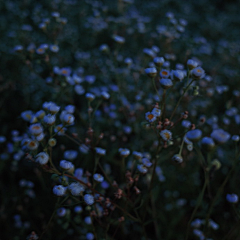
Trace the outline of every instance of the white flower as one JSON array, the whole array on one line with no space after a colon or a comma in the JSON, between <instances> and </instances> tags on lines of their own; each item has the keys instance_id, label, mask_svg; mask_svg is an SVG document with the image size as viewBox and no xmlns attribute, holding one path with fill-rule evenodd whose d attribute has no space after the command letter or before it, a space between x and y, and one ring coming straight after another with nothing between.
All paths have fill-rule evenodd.
<instances>
[{"instance_id":1,"label":"white flower","mask_svg":"<svg viewBox=\"0 0 240 240\"><path fill-rule=\"evenodd\" d=\"M86 93L85 97L86 97L88 101L93 101L95 99L95 95L90 93Z\"/></svg>"},{"instance_id":2,"label":"white flower","mask_svg":"<svg viewBox=\"0 0 240 240\"><path fill-rule=\"evenodd\" d=\"M143 164L139 164L138 166L137 164L137 168L139 172L144 174L147 173L148 170L147 169Z\"/></svg>"},{"instance_id":3,"label":"white flower","mask_svg":"<svg viewBox=\"0 0 240 240\"><path fill-rule=\"evenodd\" d=\"M102 156L106 155L106 150L98 147L95 147L95 150L98 155Z\"/></svg>"},{"instance_id":4,"label":"white flower","mask_svg":"<svg viewBox=\"0 0 240 240\"><path fill-rule=\"evenodd\" d=\"M54 194L58 196L62 196L65 195L67 188L62 185L56 185L55 187L54 185L53 192Z\"/></svg>"},{"instance_id":5,"label":"white flower","mask_svg":"<svg viewBox=\"0 0 240 240\"><path fill-rule=\"evenodd\" d=\"M87 154L89 151L89 147L86 145L85 144L81 144L79 148L79 151L83 153L83 154Z\"/></svg>"},{"instance_id":6,"label":"white flower","mask_svg":"<svg viewBox=\"0 0 240 240\"><path fill-rule=\"evenodd\" d=\"M74 123L75 117L71 114L66 114L64 115L62 120L64 124L68 125L72 125Z\"/></svg>"},{"instance_id":7,"label":"white flower","mask_svg":"<svg viewBox=\"0 0 240 240\"><path fill-rule=\"evenodd\" d=\"M101 95L103 99L108 100L110 98L110 94L106 92L102 92Z\"/></svg>"},{"instance_id":8,"label":"white flower","mask_svg":"<svg viewBox=\"0 0 240 240\"><path fill-rule=\"evenodd\" d=\"M137 159L141 159L143 156L143 154L139 152L135 151L132 152L134 153L132 153L135 158Z\"/></svg>"},{"instance_id":9,"label":"white flower","mask_svg":"<svg viewBox=\"0 0 240 240\"><path fill-rule=\"evenodd\" d=\"M150 122L154 122L156 120L156 116L152 113L150 112L149 112L145 113L145 115L146 120L148 120Z\"/></svg>"},{"instance_id":10,"label":"white flower","mask_svg":"<svg viewBox=\"0 0 240 240\"><path fill-rule=\"evenodd\" d=\"M151 167L152 165L152 164L148 158L142 158L142 162L145 167Z\"/></svg>"},{"instance_id":11,"label":"white flower","mask_svg":"<svg viewBox=\"0 0 240 240\"><path fill-rule=\"evenodd\" d=\"M68 188L73 196L78 196L85 190L84 186L79 183L75 182L73 183L71 183L68 187Z\"/></svg>"},{"instance_id":12,"label":"white flower","mask_svg":"<svg viewBox=\"0 0 240 240\"><path fill-rule=\"evenodd\" d=\"M70 162L65 160L61 160L60 163L60 167L65 170L70 170L74 168L74 165Z\"/></svg>"},{"instance_id":13,"label":"white flower","mask_svg":"<svg viewBox=\"0 0 240 240\"><path fill-rule=\"evenodd\" d=\"M84 200L87 205L92 205L94 202L94 197L90 194L85 194L84 196Z\"/></svg>"},{"instance_id":14,"label":"white flower","mask_svg":"<svg viewBox=\"0 0 240 240\"><path fill-rule=\"evenodd\" d=\"M152 111L151 113L156 117L159 117L161 114L161 110L160 109L155 107Z\"/></svg>"},{"instance_id":15,"label":"white flower","mask_svg":"<svg viewBox=\"0 0 240 240\"><path fill-rule=\"evenodd\" d=\"M60 125L58 125L54 128L54 132L58 134L56 135L62 136L60 135L64 135L66 128L65 129L61 123Z\"/></svg>"},{"instance_id":16,"label":"white flower","mask_svg":"<svg viewBox=\"0 0 240 240\"><path fill-rule=\"evenodd\" d=\"M35 136L39 135L43 132L43 128L40 123L38 123L30 125L29 130L31 134Z\"/></svg>"},{"instance_id":17,"label":"white flower","mask_svg":"<svg viewBox=\"0 0 240 240\"><path fill-rule=\"evenodd\" d=\"M94 180L98 182L103 182L104 178L101 174L100 174L97 173L93 175Z\"/></svg>"},{"instance_id":18,"label":"white flower","mask_svg":"<svg viewBox=\"0 0 240 240\"><path fill-rule=\"evenodd\" d=\"M211 139L212 137L214 141L219 144L222 144L228 141L230 138L231 137L229 133L224 131L223 129L218 129L214 130L211 134Z\"/></svg>"},{"instance_id":19,"label":"white flower","mask_svg":"<svg viewBox=\"0 0 240 240\"><path fill-rule=\"evenodd\" d=\"M172 137L172 133L168 130L164 129L166 130L161 131L160 134L160 135L164 141L168 141L171 140Z\"/></svg>"},{"instance_id":20,"label":"white flower","mask_svg":"<svg viewBox=\"0 0 240 240\"><path fill-rule=\"evenodd\" d=\"M60 218L61 217L65 216L67 212L66 209L67 208L61 207L63 208L58 208L57 210L57 214Z\"/></svg>"},{"instance_id":21,"label":"white flower","mask_svg":"<svg viewBox=\"0 0 240 240\"><path fill-rule=\"evenodd\" d=\"M130 154L130 150L126 148L119 148L119 152L121 156L126 157Z\"/></svg>"},{"instance_id":22,"label":"white flower","mask_svg":"<svg viewBox=\"0 0 240 240\"><path fill-rule=\"evenodd\" d=\"M77 156L78 152L75 150L66 150L64 153L64 158L65 158L71 161L72 160L74 160Z\"/></svg>"},{"instance_id":23,"label":"white flower","mask_svg":"<svg viewBox=\"0 0 240 240\"><path fill-rule=\"evenodd\" d=\"M194 68L191 72L191 76L195 79L200 79L204 77L205 76L205 72L201 67L198 67Z\"/></svg>"},{"instance_id":24,"label":"white flower","mask_svg":"<svg viewBox=\"0 0 240 240\"><path fill-rule=\"evenodd\" d=\"M49 155L45 152L40 152L40 153L36 155L36 162L38 162L42 165L46 164L49 160Z\"/></svg>"},{"instance_id":25,"label":"white flower","mask_svg":"<svg viewBox=\"0 0 240 240\"><path fill-rule=\"evenodd\" d=\"M36 140L29 140L27 143L27 148L30 150L36 150L38 148L39 144Z\"/></svg>"},{"instance_id":26,"label":"white flower","mask_svg":"<svg viewBox=\"0 0 240 240\"><path fill-rule=\"evenodd\" d=\"M49 115L45 115L43 119L44 122L48 125L53 125L55 123L56 119L55 115L47 114Z\"/></svg>"},{"instance_id":27,"label":"white flower","mask_svg":"<svg viewBox=\"0 0 240 240\"><path fill-rule=\"evenodd\" d=\"M170 72L168 70L164 69L160 72L160 77L163 78L168 78L170 76Z\"/></svg>"}]
</instances>

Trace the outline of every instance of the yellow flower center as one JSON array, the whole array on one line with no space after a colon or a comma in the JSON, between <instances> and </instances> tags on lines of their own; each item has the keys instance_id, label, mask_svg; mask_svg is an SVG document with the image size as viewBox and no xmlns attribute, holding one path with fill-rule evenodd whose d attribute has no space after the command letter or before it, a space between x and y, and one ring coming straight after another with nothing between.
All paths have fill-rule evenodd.
<instances>
[{"instance_id":1,"label":"yellow flower center","mask_svg":"<svg viewBox=\"0 0 240 240\"><path fill-rule=\"evenodd\" d=\"M153 114L149 114L148 117L149 120L151 120L155 117L154 116Z\"/></svg>"}]
</instances>

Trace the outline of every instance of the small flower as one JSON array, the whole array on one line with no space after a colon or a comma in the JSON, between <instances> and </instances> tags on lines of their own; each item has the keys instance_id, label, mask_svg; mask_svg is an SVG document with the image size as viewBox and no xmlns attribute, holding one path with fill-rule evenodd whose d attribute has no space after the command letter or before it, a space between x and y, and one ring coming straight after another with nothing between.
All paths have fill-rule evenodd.
<instances>
[{"instance_id":1,"label":"small flower","mask_svg":"<svg viewBox=\"0 0 240 240\"><path fill-rule=\"evenodd\" d=\"M100 174L97 173L93 175L94 180L98 182L103 182L104 178L101 174Z\"/></svg>"},{"instance_id":2,"label":"small flower","mask_svg":"<svg viewBox=\"0 0 240 240\"><path fill-rule=\"evenodd\" d=\"M168 89L172 87L173 85L173 83L171 79L165 78L163 78L159 80L159 82L162 88L164 89Z\"/></svg>"},{"instance_id":3,"label":"small flower","mask_svg":"<svg viewBox=\"0 0 240 240\"><path fill-rule=\"evenodd\" d=\"M234 135L233 134L232 139L234 142L238 142L240 139L239 135Z\"/></svg>"},{"instance_id":4,"label":"small flower","mask_svg":"<svg viewBox=\"0 0 240 240\"><path fill-rule=\"evenodd\" d=\"M109 50L109 48L107 44L102 44L99 48L100 51L103 52L108 52Z\"/></svg>"},{"instance_id":5,"label":"small flower","mask_svg":"<svg viewBox=\"0 0 240 240\"><path fill-rule=\"evenodd\" d=\"M14 51L19 52L21 52L23 50L23 46L22 45L18 45L14 47Z\"/></svg>"},{"instance_id":6,"label":"small flower","mask_svg":"<svg viewBox=\"0 0 240 240\"><path fill-rule=\"evenodd\" d=\"M94 199L93 195L89 194L85 194L84 196L84 200L87 205L92 205L94 203Z\"/></svg>"},{"instance_id":7,"label":"small flower","mask_svg":"<svg viewBox=\"0 0 240 240\"><path fill-rule=\"evenodd\" d=\"M172 70L171 74L172 80L178 81L182 81L183 80L185 76L185 72L181 70Z\"/></svg>"},{"instance_id":8,"label":"small flower","mask_svg":"<svg viewBox=\"0 0 240 240\"><path fill-rule=\"evenodd\" d=\"M133 153L133 155L137 160L142 158L143 156L143 154L139 152L135 151L133 151L132 155Z\"/></svg>"},{"instance_id":9,"label":"small flower","mask_svg":"<svg viewBox=\"0 0 240 240\"><path fill-rule=\"evenodd\" d=\"M117 35L114 35L113 37L114 41L120 44L126 43L125 42L125 38L122 37Z\"/></svg>"},{"instance_id":10,"label":"small flower","mask_svg":"<svg viewBox=\"0 0 240 240\"><path fill-rule=\"evenodd\" d=\"M67 18L61 17L58 19L58 23L59 22L64 25L68 22Z\"/></svg>"},{"instance_id":11,"label":"small flower","mask_svg":"<svg viewBox=\"0 0 240 240\"><path fill-rule=\"evenodd\" d=\"M6 137L4 136L0 136L0 143L2 143L6 141Z\"/></svg>"},{"instance_id":12,"label":"small flower","mask_svg":"<svg viewBox=\"0 0 240 240\"><path fill-rule=\"evenodd\" d=\"M57 211L57 215L60 217L64 217L66 214L67 213L66 208L62 207L63 208L58 208Z\"/></svg>"},{"instance_id":13,"label":"small flower","mask_svg":"<svg viewBox=\"0 0 240 240\"><path fill-rule=\"evenodd\" d=\"M164 61L165 61L163 57L155 57L153 60L154 63L157 67L161 67L163 65Z\"/></svg>"},{"instance_id":14,"label":"small flower","mask_svg":"<svg viewBox=\"0 0 240 240\"><path fill-rule=\"evenodd\" d=\"M144 54L152 58L153 58L157 55L156 54L152 49L144 48L143 50Z\"/></svg>"},{"instance_id":15,"label":"small flower","mask_svg":"<svg viewBox=\"0 0 240 240\"><path fill-rule=\"evenodd\" d=\"M40 111L36 112L35 117L41 120L42 118L43 120L43 118L46 114L44 110L38 110Z\"/></svg>"},{"instance_id":16,"label":"small flower","mask_svg":"<svg viewBox=\"0 0 240 240\"><path fill-rule=\"evenodd\" d=\"M45 115L43 119L44 123L45 123L50 126L54 124L56 120L56 119L55 115L54 115L49 114Z\"/></svg>"},{"instance_id":17,"label":"small flower","mask_svg":"<svg viewBox=\"0 0 240 240\"><path fill-rule=\"evenodd\" d=\"M59 135L60 136L65 134L66 127L65 129L61 123L60 125L58 125L54 128L54 132L58 134L56 135Z\"/></svg>"},{"instance_id":18,"label":"small flower","mask_svg":"<svg viewBox=\"0 0 240 240\"><path fill-rule=\"evenodd\" d=\"M87 100L91 102L92 101L95 99L95 95L90 93L86 93L86 95L85 96Z\"/></svg>"},{"instance_id":19,"label":"small flower","mask_svg":"<svg viewBox=\"0 0 240 240\"><path fill-rule=\"evenodd\" d=\"M74 168L74 165L70 162L65 160L61 160L60 163L60 167L65 170L70 170Z\"/></svg>"},{"instance_id":20,"label":"small flower","mask_svg":"<svg viewBox=\"0 0 240 240\"><path fill-rule=\"evenodd\" d=\"M60 17L60 13L58 12L52 12L51 15L52 17L59 18Z\"/></svg>"},{"instance_id":21,"label":"small flower","mask_svg":"<svg viewBox=\"0 0 240 240\"><path fill-rule=\"evenodd\" d=\"M86 239L89 240L94 240L94 234L92 233L87 233L86 235Z\"/></svg>"},{"instance_id":22,"label":"small flower","mask_svg":"<svg viewBox=\"0 0 240 240\"><path fill-rule=\"evenodd\" d=\"M30 110L26 110L28 111L25 111L21 113L21 117L26 121L30 122L33 116L34 116L32 111Z\"/></svg>"},{"instance_id":23,"label":"small flower","mask_svg":"<svg viewBox=\"0 0 240 240\"><path fill-rule=\"evenodd\" d=\"M91 217L90 216L86 216L84 219L84 221L87 225L91 225L92 223Z\"/></svg>"},{"instance_id":24,"label":"small flower","mask_svg":"<svg viewBox=\"0 0 240 240\"><path fill-rule=\"evenodd\" d=\"M145 72L150 78L154 78L157 74L157 69L155 68L147 68L146 67Z\"/></svg>"},{"instance_id":25,"label":"small flower","mask_svg":"<svg viewBox=\"0 0 240 240\"><path fill-rule=\"evenodd\" d=\"M74 124L75 117L71 114L65 114L62 119L62 122L66 125L70 125Z\"/></svg>"},{"instance_id":26,"label":"small flower","mask_svg":"<svg viewBox=\"0 0 240 240\"><path fill-rule=\"evenodd\" d=\"M50 105L49 103L47 110L48 108L48 111L52 114L56 114L58 111L59 113L60 107L55 104L56 103L51 103Z\"/></svg>"},{"instance_id":27,"label":"small flower","mask_svg":"<svg viewBox=\"0 0 240 240\"><path fill-rule=\"evenodd\" d=\"M65 68L61 68L59 71L59 74L66 77L69 76L70 76L71 72L71 69L67 67L63 67Z\"/></svg>"},{"instance_id":28,"label":"small flower","mask_svg":"<svg viewBox=\"0 0 240 240\"><path fill-rule=\"evenodd\" d=\"M172 134L169 130L165 129L166 130L162 130L160 133L160 135L164 141L168 141L171 140L172 136Z\"/></svg>"},{"instance_id":29,"label":"small flower","mask_svg":"<svg viewBox=\"0 0 240 240\"><path fill-rule=\"evenodd\" d=\"M89 75L85 76L85 81L89 83L89 84L93 84L95 82L96 78L96 76L92 75Z\"/></svg>"},{"instance_id":30,"label":"small flower","mask_svg":"<svg viewBox=\"0 0 240 240\"><path fill-rule=\"evenodd\" d=\"M139 164L138 163L137 168L140 173L146 174L148 170L147 169L143 164Z\"/></svg>"},{"instance_id":31,"label":"small flower","mask_svg":"<svg viewBox=\"0 0 240 240\"><path fill-rule=\"evenodd\" d=\"M43 132L43 128L40 123L38 123L30 125L29 130L31 134L35 136L39 135Z\"/></svg>"},{"instance_id":32,"label":"small flower","mask_svg":"<svg viewBox=\"0 0 240 240\"><path fill-rule=\"evenodd\" d=\"M67 188L62 185L56 185L55 187L54 185L53 192L54 194L58 196L62 196L65 195Z\"/></svg>"},{"instance_id":33,"label":"small flower","mask_svg":"<svg viewBox=\"0 0 240 240\"><path fill-rule=\"evenodd\" d=\"M78 84L74 86L74 91L79 95L83 95L85 92L84 88L80 85Z\"/></svg>"},{"instance_id":34,"label":"small flower","mask_svg":"<svg viewBox=\"0 0 240 240\"><path fill-rule=\"evenodd\" d=\"M50 50L55 53L59 51L59 47L56 45L50 45Z\"/></svg>"},{"instance_id":35,"label":"small flower","mask_svg":"<svg viewBox=\"0 0 240 240\"><path fill-rule=\"evenodd\" d=\"M181 155L177 154L176 154L172 157L172 161L173 161L177 163L182 163L183 161L183 159Z\"/></svg>"},{"instance_id":36,"label":"small flower","mask_svg":"<svg viewBox=\"0 0 240 240\"><path fill-rule=\"evenodd\" d=\"M77 213L81 213L83 210L81 206L75 206L74 208L74 212Z\"/></svg>"},{"instance_id":37,"label":"small flower","mask_svg":"<svg viewBox=\"0 0 240 240\"><path fill-rule=\"evenodd\" d=\"M110 94L106 92L102 92L101 95L104 100L108 100L110 98Z\"/></svg>"},{"instance_id":38,"label":"small flower","mask_svg":"<svg viewBox=\"0 0 240 240\"><path fill-rule=\"evenodd\" d=\"M40 47L36 49L36 53L41 55L45 53L45 49L41 47Z\"/></svg>"},{"instance_id":39,"label":"small flower","mask_svg":"<svg viewBox=\"0 0 240 240\"><path fill-rule=\"evenodd\" d=\"M198 65L199 64L195 61L191 59L190 58L187 62L188 69L191 70L197 67Z\"/></svg>"},{"instance_id":40,"label":"small flower","mask_svg":"<svg viewBox=\"0 0 240 240\"><path fill-rule=\"evenodd\" d=\"M46 29L47 24L45 23L40 23L38 26L39 28L44 30L45 29Z\"/></svg>"},{"instance_id":41,"label":"small flower","mask_svg":"<svg viewBox=\"0 0 240 240\"><path fill-rule=\"evenodd\" d=\"M188 139L193 142L197 142L201 137L202 135L202 131L198 129L193 129L195 130L190 130L192 131L187 132L186 136L187 138Z\"/></svg>"},{"instance_id":42,"label":"small flower","mask_svg":"<svg viewBox=\"0 0 240 240\"><path fill-rule=\"evenodd\" d=\"M163 78L168 78L170 76L170 72L168 70L164 69L160 72L160 77Z\"/></svg>"},{"instance_id":43,"label":"small flower","mask_svg":"<svg viewBox=\"0 0 240 240\"><path fill-rule=\"evenodd\" d=\"M66 158L66 159L71 161L74 160L77 156L78 152L75 150L66 150L64 153L64 158Z\"/></svg>"},{"instance_id":44,"label":"small flower","mask_svg":"<svg viewBox=\"0 0 240 240\"><path fill-rule=\"evenodd\" d=\"M95 147L95 150L98 155L102 156L106 155L106 150L98 147Z\"/></svg>"},{"instance_id":45,"label":"small flower","mask_svg":"<svg viewBox=\"0 0 240 240\"><path fill-rule=\"evenodd\" d=\"M132 59L130 58L126 58L124 61L124 63L128 66L132 65Z\"/></svg>"},{"instance_id":46,"label":"small flower","mask_svg":"<svg viewBox=\"0 0 240 240\"><path fill-rule=\"evenodd\" d=\"M148 158L142 158L142 164L146 167L151 167L152 165L152 164Z\"/></svg>"},{"instance_id":47,"label":"small flower","mask_svg":"<svg viewBox=\"0 0 240 240\"><path fill-rule=\"evenodd\" d=\"M36 150L37 149L39 145L38 141L34 140L29 140L27 144L27 148L30 150Z\"/></svg>"},{"instance_id":48,"label":"small flower","mask_svg":"<svg viewBox=\"0 0 240 240\"><path fill-rule=\"evenodd\" d=\"M45 152L40 152L40 153L36 155L36 162L38 162L42 165L45 165L49 160L49 155Z\"/></svg>"},{"instance_id":49,"label":"small flower","mask_svg":"<svg viewBox=\"0 0 240 240\"><path fill-rule=\"evenodd\" d=\"M205 72L201 67L197 67L192 70L191 71L191 75L193 78L198 80L199 79L203 78L205 76Z\"/></svg>"},{"instance_id":50,"label":"small flower","mask_svg":"<svg viewBox=\"0 0 240 240\"><path fill-rule=\"evenodd\" d=\"M193 232L193 234L201 238L200 239L200 240L204 240L205 238L205 237L202 231L197 229L194 229Z\"/></svg>"},{"instance_id":51,"label":"small flower","mask_svg":"<svg viewBox=\"0 0 240 240\"><path fill-rule=\"evenodd\" d=\"M130 150L126 148L119 148L119 150L118 150L120 154L122 157L126 157L130 154Z\"/></svg>"},{"instance_id":52,"label":"small flower","mask_svg":"<svg viewBox=\"0 0 240 240\"><path fill-rule=\"evenodd\" d=\"M195 218L195 220L191 222L191 226L195 228L198 228L202 225L203 221L202 220L197 218L196 220Z\"/></svg>"},{"instance_id":53,"label":"small flower","mask_svg":"<svg viewBox=\"0 0 240 240\"><path fill-rule=\"evenodd\" d=\"M217 230L219 227L219 225L211 219L209 221L209 225L212 229Z\"/></svg>"},{"instance_id":54,"label":"small flower","mask_svg":"<svg viewBox=\"0 0 240 240\"><path fill-rule=\"evenodd\" d=\"M201 145L204 150L208 152L209 152L213 150L215 146L214 140L212 138L208 137L204 137L201 141Z\"/></svg>"},{"instance_id":55,"label":"small flower","mask_svg":"<svg viewBox=\"0 0 240 240\"><path fill-rule=\"evenodd\" d=\"M148 120L150 122L154 122L156 120L156 116L152 113L151 112L147 112L145 115L146 120Z\"/></svg>"},{"instance_id":56,"label":"small flower","mask_svg":"<svg viewBox=\"0 0 240 240\"><path fill-rule=\"evenodd\" d=\"M89 147L87 145L83 144L81 144L79 148L79 151L84 154L87 154L89 151Z\"/></svg>"},{"instance_id":57,"label":"small flower","mask_svg":"<svg viewBox=\"0 0 240 240\"><path fill-rule=\"evenodd\" d=\"M182 125L183 127L188 129L191 125L191 122L187 120L183 120L182 123Z\"/></svg>"},{"instance_id":58,"label":"small flower","mask_svg":"<svg viewBox=\"0 0 240 240\"><path fill-rule=\"evenodd\" d=\"M237 203L238 201L238 196L235 194L227 194L226 197L227 201L231 203Z\"/></svg>"},{"instance_id":59,"label":"small flower","mask_svg":"<svg viewBox=\"0 0 240 240\"><path fill-rule=\"evenodd\" d=\"M193 149L193 144L191 143L192 144L188 144L187 147L188 151L192 151Z\"/></svg>"},{"instance_id":60,"label":"small flower","mask_svg":"<svg viewBox=\"0 0 240 240\"><path fill-rule=\"evenodd\" d=\"M211 134L211 139L212 137L214 141L218 144L222 144L226 142L230 139L230 134L226 132L222 129L218 129L214 130Z\"/></svg>"},{"instance_id":61,"label":"small flower","mask_svg":"<svg viewBox=\"0 0 240 240\"><path fill-rule=\"evenodd\" d=\"M67 105L65 108L65 109L68 113L73 114L75 110L75 106L73 105Z\"/></svg>"},{"instance_id":62,"label":"small flower","mask_svg":"<svg viewBox=\"0 0 240 240\"><path fill-rule=\"evenodd\" d=\"M73 183L71 183L68 187L68 188L73 196L80 196L81 193L85 190L84 186L79 183L75 182Z\"/></svg>"},{"instance_id":63,"label":"small flower","mask_svg":"<svg viewBox=\"0 0 240 240\"><path fill-rule=\"evenodd\" d=\"M54 138L52 138L48 140L48 143L50 147L52 147L56 146L57 142L58 141Z\"/></svg>"},{"instance_id":64,"label":"small flower","mask_svg":"<svg viewBox=\"0 0 240 240\"><path fill-rule=\"evenodd\" d=\"M160 109L155 107L152 111L151 113L156 117L160 117L161 114L161 110Z\"/></svg>"}]
</instances>

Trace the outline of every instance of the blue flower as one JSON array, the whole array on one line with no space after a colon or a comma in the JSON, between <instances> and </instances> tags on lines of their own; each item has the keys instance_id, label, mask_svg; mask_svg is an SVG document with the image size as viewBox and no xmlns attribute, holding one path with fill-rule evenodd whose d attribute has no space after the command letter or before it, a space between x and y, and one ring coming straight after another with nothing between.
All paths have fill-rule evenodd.
<instances>
[{"instance_id":1,"label":"blue flower","mask_svg":"<svg viewBox=\"0 0 240 240\"><path fill-rule=\"evenodd\" d=\"M238 196L235 194L227 194L226 196L226 200L231 203L237 203L238 201Z\"/></svg>"}]
</instances>

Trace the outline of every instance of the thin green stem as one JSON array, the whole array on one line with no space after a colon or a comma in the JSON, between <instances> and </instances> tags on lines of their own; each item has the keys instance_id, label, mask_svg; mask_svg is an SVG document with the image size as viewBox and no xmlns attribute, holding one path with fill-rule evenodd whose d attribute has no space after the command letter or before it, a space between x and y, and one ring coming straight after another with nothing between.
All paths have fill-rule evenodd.
<instances>
[{"instance_id":1,"label":"thin green stem","mask_svg":"<svg viewBox=\"0 0 240 240\"><path fill-rule=\"evenodd\" d=\"M153 85L156 92L160 100L160 98L161 98L158 90L156 86L155 79L155 77L153 77L152 80Z\"/></svg>"},{"instance_id":2,"label":"thin green stem","mask_svg":"<svg viewBox=\"0 0 240 240\"><path fill-rule=\"evenodd\" d=\"M170 122L173 117L180 103L186 92L187 92L191 85L194 81L194 79L192 79L192 80L187 86L184 90L183 94L182 94L177 103L173 111L169 120L170 120Z\"/></svg>"},{"instance_id":3,"label":"thin green stem","mask_svg":"<svg viewBox=\"0 0 240 240\"><path fill-rule=\"evenodd\" d=\"M202 190L199 195L198 198L196 205L190 219L188 223L187 230L187 234L185 240L187 240L189 236L189 234L191 223L193 219L194 218L197 211L199 207L202 202L202 201L204 194L204 193L206 189L208 180L206 176L206 171L205 174L205 180Z\"/></svg>"},{"instance_id":4,"label":"thin green stem","mask_svg":"<svg viewBox=\"0 0 240 240\"><path fill-rule=\"evenodd\" d=\"M164 89L163 94L161 106L162 113L163 117L163 122L165 118L165 110L166 112L165 108L166 96L166 89Z\"/></svg>"},{"instance_id":5,"label":"thin green stem","mask_svg":"<svg viewBox=\"0 0 240 240\"><path fill-rule=\"evenodd\" d=\"M230 177L234 171L238 162L237 161L239 157L240 153L238 153L235 158L234 161L232 168L231 168L222 184L218 190L214 198L213 199L206 216L205 222L208 222L210 218L211 214L213 210L213 208L220 195L222 192ZM204 232L208 231L206 227Z\"/></svg>"},{"instance_id":6,"label":"thin green stem","mask_svg":"<svg viewBox=\"0 0 240 240\"><path fill-rule=\"evenodd\" d=\"M157 164L158 160L157 156L161 150L162 148L160 141L159 139L159 141L156 154L156 158L154 164L151 178L149 187L148 192L148 194L145 201L145 211L143 215L143 222L146 216L147 210L147 205L149 201L150 195L151 197L151 193L153 186L153 185L156 169Z\"/></svg>"}]
</instances>

